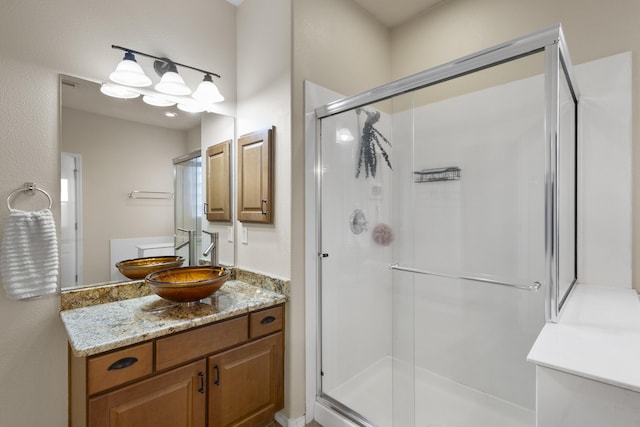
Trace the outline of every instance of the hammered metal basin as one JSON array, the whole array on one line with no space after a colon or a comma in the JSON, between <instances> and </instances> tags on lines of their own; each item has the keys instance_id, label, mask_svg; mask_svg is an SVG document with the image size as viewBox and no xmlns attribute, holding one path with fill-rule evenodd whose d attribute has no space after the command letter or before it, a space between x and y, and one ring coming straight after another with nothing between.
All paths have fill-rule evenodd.
<instances>
[{"instance_id":1,"label":"hammered metal basin","mask_svg":"<svg viewBox=\"0 0 640 427\"><path fill-rule=\"evenodd\" d=\"M184 258L180 256L156 256L154 257L149 257L139 258L122 261L116 264L116 266L121 273L128 278L134 280L142 280L149 274L157 271L172 268L179 267L184 263Z\"/></svg>"},{"instance_id":2,"label":"hammered metal basin","mask_svg":"<svg viewBox=\"0 0 640 427\"><path fill-rule=\"evenodd\" d=\"M220 289L230 276L230 270L217 266L188 266L190 267L173 268L155 272L150 274L145 277L145 281L154 293L163 298L175 302L186 303L198 301L202 299L210 296Z\"/></svg>"}]
</instances>

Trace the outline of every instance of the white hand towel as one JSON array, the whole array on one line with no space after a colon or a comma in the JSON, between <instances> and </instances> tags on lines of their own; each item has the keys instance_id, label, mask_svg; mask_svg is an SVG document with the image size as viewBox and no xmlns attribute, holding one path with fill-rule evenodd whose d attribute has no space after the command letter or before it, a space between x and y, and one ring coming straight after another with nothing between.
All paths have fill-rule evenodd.
<instances>
[{"instance_id":1,"label":"white hand towel","mask_svg":"<svg viewBox=\"0 0 640 427\"><path fill-rule=\"evenodd\" d=\"M52 213L49 209L38 211L23 211L11 209L10 214L5 224L4 232L0 248L0 280L3 284L8 299L23 299L56 293L58 289L57 281L58 275L58 252L56 228Z\"/></svg>"}]
</instances>

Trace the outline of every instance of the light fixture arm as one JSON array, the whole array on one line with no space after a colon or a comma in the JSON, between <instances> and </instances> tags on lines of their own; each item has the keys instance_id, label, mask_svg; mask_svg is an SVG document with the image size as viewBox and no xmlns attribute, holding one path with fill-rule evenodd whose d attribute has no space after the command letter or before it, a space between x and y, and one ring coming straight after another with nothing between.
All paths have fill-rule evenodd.
<instances>
[{"instance_id":1,"label":"light fixture arm","mask_svg":"<svg viewBox=\"0 0 640 427\"><path fill-rule=\"evenodd\" d=\"M205 74L206 75L217 76L215 77L222 78L219 74L180 63L170 60L166 58L162 58L149 54L131 49L123 47L116 45L112 45L111 48L117 49L135 54L140 55L154 59L162 62L176 65L194 70Z\"/></svg>"}]
</instances>

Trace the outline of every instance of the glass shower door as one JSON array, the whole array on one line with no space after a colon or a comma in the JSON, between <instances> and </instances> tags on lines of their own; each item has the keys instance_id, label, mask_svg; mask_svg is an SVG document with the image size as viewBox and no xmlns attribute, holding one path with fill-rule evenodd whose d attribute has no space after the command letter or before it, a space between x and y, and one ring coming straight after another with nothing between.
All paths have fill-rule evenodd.
<instances>
[{"instance_id":1,"label":"glass shower door","mask_svg":"<svg viewBox=\"0 0 640 427\"><path fill-rule=\"evenodd\" d=\"M414 91L411 105L400 111L394 108L394 117L412 116L412 149L395 155L396 162L404 165L393 185L396 228L401 231L394 245L393 288L403 283L413 299L413 354L415 389L414 426L443 425L454 427L532 427L535 423L535 368L526 361L527 354L545 321L545 296L536 282L544 282L545 178L545 103L544 54L538 53Z\"/></svg>"},{"instance_id":2,"label":"glass shower door","mask_svg":"<svg viewBox=\"0 0 640 427\"><path fill-rule=\"evenodd\" d=\"M432 425L507 427L533 425L535 378L533 367L526 362L526 354L545 321L544 292L535 293L544 277L545 183L545 102L544 55L539 53L375 103L321 119L320 180L321 252L321 394L335 407L365 425L393 427Z\"/></svg>"},{"instance_id":3,"label":"glass shower door","mask_svg":"<svg viewBox=\"0 0 640 427\"><path fill-rule=\"evenodd\" d=\"M321 385L323 398L364 425L386 426L403 425L392 421L393 415L395 372L393 331L397 326L394 316L392 274L389 268L393 238L391 186L393 161L391 138L392 116L388 113L391 101L358 109L324 119L321 124L322 178L321 289ZM402 400L405 406L412 400L413 389L411 385L403 390L411 395Z\"/></svg>"},{"instance_id":4,"label":"glass shower door","mask_svg":"<svg viewBox=\"0 0 640 427\"><path fill-rule=\"evenodd\" d=\"M61 262L60 281L62 289L75 288L83 283L82 272L82 204L80 188L81 184L81 154L61 152L61 192L60 196L61 212L60 237L60 250Z\"/></svg>"},{"instance_id":5,"label":"glass shower door","mask_svg":"<svg viewBox=\"0 0 640 427\"><path fill-rule=\"evenodd\" d=\"M316 149L316 208L319 269L318 279L320 403L366 426L531 427L535 424L535 367L527 362L527 355L546 320L554 320L563 299L576 279L577 96L573 87L559 27L497 47L316 109L319 143Z\"/></svg>"},{"instance_id":6,"label":"glass shower door","mask_svg":"<svg viewBox=\"0 0 640 427\"><path fill-rule=\"evenodd\" d=\"M202 252L202 241L201 237L203 208L202 193L202 169L201 154L199 150L174 160L175 213L175 234L176 254L185 258L184 265L197 265L199 256Z\"/></svg>"}]
</instances>

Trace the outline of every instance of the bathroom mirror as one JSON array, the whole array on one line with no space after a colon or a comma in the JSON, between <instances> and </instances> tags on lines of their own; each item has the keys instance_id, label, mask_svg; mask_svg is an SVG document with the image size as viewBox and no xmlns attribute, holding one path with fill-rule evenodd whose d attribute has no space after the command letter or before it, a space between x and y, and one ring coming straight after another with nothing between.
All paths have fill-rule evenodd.
<instances>
[{"instance_id":1,"label":"bathroom mirror","mask_svg":"<svg viewBox=\"0 0 640 427\"><path fill-rule=\"evenodd\" d=\"M221 265L235 265L235 255L233 222L209 222L203 214L202 200L206 190L206 169L197 154L213 144L235 138L235 121L233 117L210 113L193 114L181 111L174 107L155 107L145 104L141 98L127 100L108 97L99 92L100 84L75 77L60 75L61 99L60 130L61 170L61 284L63 290L112 281L128 280L117 271L114 263L127 259L173 253L174 246L185 241L188 234L176 229L186 227L194 230L193 236L196 258L193 262L198 263L208 259L201 251L209 245L210 237L202 231L218 232L218 256ZM188 258L188 246L175 252Z\"/></svg>"}]
</instances>

